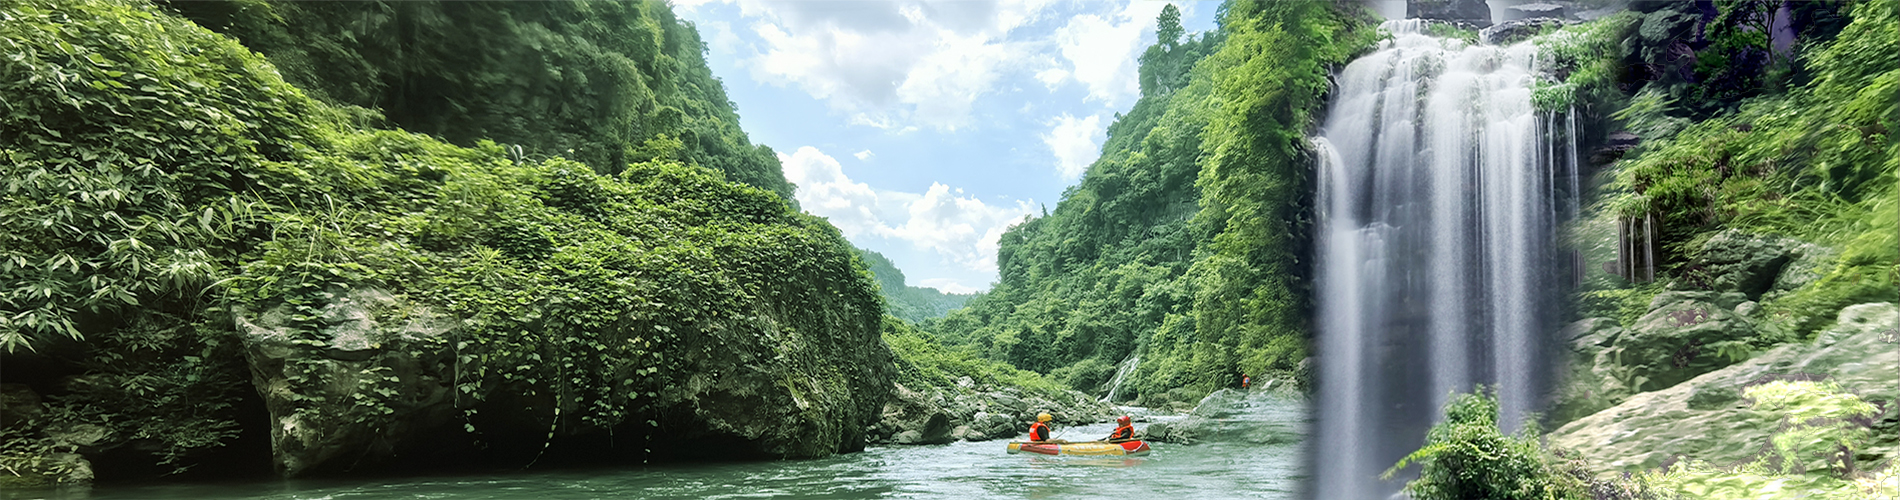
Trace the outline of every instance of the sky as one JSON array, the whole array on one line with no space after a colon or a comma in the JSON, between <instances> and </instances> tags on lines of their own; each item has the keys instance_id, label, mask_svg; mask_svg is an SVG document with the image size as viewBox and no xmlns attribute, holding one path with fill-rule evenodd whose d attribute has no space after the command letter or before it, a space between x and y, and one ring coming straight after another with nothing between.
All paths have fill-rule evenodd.
<instances>
[{"instance_id":1,"label":"sky","mask_svg":"<svg viewBox=\"0 0 1900 500\"><path fill-rule=\"evenodd\" d=\"M1155 19L1167 3L1175 3L1190 34L1214 29L1218 1L971 0L948 2L853 0L837 1L673 0L676 15L695 24L708 47L710 68L723 82L752 141L775 149L803 211L829 219L854 245L886 255L905 273L908 283L960 294L989 289L996 279L997 242L1007 227L1053 207L1100 153L1108 125L1138 99L1136 59L1155 39Z\"/></svg>"}]
</instances>

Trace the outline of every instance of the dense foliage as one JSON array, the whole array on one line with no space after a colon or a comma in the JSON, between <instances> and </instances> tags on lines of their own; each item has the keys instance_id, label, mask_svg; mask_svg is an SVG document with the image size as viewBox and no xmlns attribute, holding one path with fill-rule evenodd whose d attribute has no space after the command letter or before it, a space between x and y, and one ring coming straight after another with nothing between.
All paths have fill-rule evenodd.
<instances>
[{"instance_id":1,"label":"dense foliage","mask_svg":"<svg viewBox=\"0 0 1900 500\"><path fill-rule=\"evenodd\" d=\"M1891 2L1851 2L1851 22L1834 37L1783 58L1807 84L1781 91L1772 87L1729 102L1732 111L1691 123L1699 113L1694 96L1679 100L1669 96L1683 92L1661 80L1642 86L1618 117L1649 139L1613 170L1597 213L1605 219L1653 217L1657 225L1656 258L1665 275L1687 289L1704 286L1704 271L1693 264L1707 237L1727 227L1783 235L1842 250L1836 262L1816 284L1764 303L1771 333L1799 339L1813 334L1847 304L1893 299L1900 287L1900 231L1895 230L1900 198L1895 172L1900 169L1900 145L1892 132L1900 129L1900 57L1889 48L1900 42L1900 7ZM1585 304L1605 316L1621 304L1645 303L1657 287L1630 288L1619 280L1597 274ZM1649 32L1652 14L1643 19L1639 33ZM1835 3L1813 2L1802 9L1815 9Z\"/></svg>"},{"instance_id":2,"label":"dense foliage","mask_svg":"<svg viewBox=\"0 0 1900 500\"><path fill-rule=\"evenodd\" d=\"M886 316L882 325L882 336L898 360L897 381L913 389L957 387L961 379L966 378L973 384L1020 388L1033 394L1055 395L1067 388L1038 373L1020 369L998 361L980 358L969 353L945 347L932 333L923 331L896 317Z\"/></svg>"},{"instance_id":3,"label":"dense foliage","mask_svg":"<svg viewBox=\"0 0 1900 500\"><path fill-rule=\"evenodd\" d=\"M888 388L889 355L877 338L881 308L872 282L834 227L791 209L779 193L726 181L720 172L680 163L747 153L708 149L606 169L559 158L523 162L492 141L467 149L408 132L361 129L366 112L316 101L280 78L270 63L241 44L142 2L10 0L0 6L0 146L0 226L0 342L10 365L41 368L8 376L47 397L48 410L23 426L9 425L0 457L13 472L48 471L45 455L91 445L181 469L248 432L264 432L267 422L245 421L235 408L259 397L249 383L259 341L309 352L283 366L292 400L323 399L303 388L347 388L341 411L306 417L349 420L395 431L403 410L430 404L414 379L398 380L395 370L419 370L447 388L471 431L464 444L505 434L514 423L480 420L484 399L512 412L531 407L548 438L627 426L649 428L692 416L672 408L700 387L676 382L711 369L716 357L777 353L745 361L762 373L799 373L780 382L817 421L867 419ZM398 306L370 312L388 328L347 346L332 305L367 297ZM849 441L861 424L810 428L808 444ZM334 357L352 353L390 361L342 375L334 371ZM238 4L245 9L279 9L311 17L333 4ZM728 107L717 107L705 127L737 131ZM619 3L599 6L658 16L663 6ZM250 324L275 317L287 328L263 336ZM691 59L671 71L704 74L703 61ZM541 4L550 9L585 8L582 4Z\"/></svg>"},{"instance_id":4,"label":"dense foliage","mask_svg":"<svg viewBox=\"0 0 1900 500\"><path fill-rule=\"evenodd\" d=\"M880 294L884 297L886 313L914 323L941 317L953 310L961 308L979 294L965 294L945 293L935 288L908 286L903 273L887 258L877 252L860 249L859 255L873 274L880 287Z\"/></svg>"},{"instance_id":5,"label":"dense foliage","mask_svg":"<svg viewBox=\"0 0 1900 500\"><path fill-rule=\"evenodd\" d=\"M721 84L704 61L705 46L693 26L676 18L664 3L604 1L548 2L378 1L351 2L277 2L236 0L228 1L168 1L165 5L200 25L234 37L269 58L289 82L328 102L378 110L394 125L468 147L483 139L523 147L528 158L567 157L611 175L627 164L666 158L722 171L731 179L772 191L789 200L792 192L771 149L750 143Z\"/></svg>"},{"instance_id":6,"label":"dense foliage","mask_svg":"<svg viewBox=\"0 0 1900 500\"><path fill-rule=\"evenodd\" d=\"M1241 373L1293 372L1305 354L1305 260L1310 168L1304 139L1327 90L1329 69L1370 43L1372 32L1354 8L1322 2L1230 2L1223 7L1218 30L1177 39L1164 11L1161 40L1140 58L1141 100L1109 127L1103 154L1049 215L1017 225L1002 237L999 253L1000 283L969 306L927 326L952 344L971 346L991 358L1055 376L1079 390L1099 391L1121 361L1136 355L1143 359L1127 395L1190 386L1201 392L1239 383Z\"/></svg>"},{"instance_id":7,"label":"dense foliage","mask_svg":"<svg viewBox=\"0 0 1900 500\"><path fill-rule=\"evenodd\" d=\"M1527 428L1516 436L1502 434L1497 424L1498 404L1496 397L1480 387L1477 392L1455 395L1444 407L1445 418L1429 430L1423 447L1401 460L1385 473L1386 478L1415 463L1420 467L1419 478L1408 482L1403 490L1409 497L1419 500L1580 500L1588 498L1589 487L1580 475L1564 469L1562 460L1541 448L1536 428Z\"/></svg>"}]
</instances>

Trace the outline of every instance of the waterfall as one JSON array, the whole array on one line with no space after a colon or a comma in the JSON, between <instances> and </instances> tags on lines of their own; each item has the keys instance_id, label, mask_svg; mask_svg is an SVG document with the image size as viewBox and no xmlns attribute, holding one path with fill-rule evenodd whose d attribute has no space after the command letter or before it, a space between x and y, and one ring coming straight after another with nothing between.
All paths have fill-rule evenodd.
<instances>
[{"instance_id":1,"label":"waterfall","mask_svg":"<svg viewBox=\"0 0 1900 500\"><path fill-rule=\"evenodd\" d=\"M1563 147L1545 136L1575 136L1575 120L1536 112L1531 99L1536 48L1527 42L1509 46L1477 46L1424 34L1424 21L1403 19L1381 25L1396 37L1343 69L1320 135L1312 140L1317 154L1317 311L1319 379L1318 431L1313 464L1316 498L1357 500L1388 497L1401 483L1378 481L1377 475L1420 444L1450 393L1468 391L1477 383L1498 386L1503 426L1513 431L1536 406L1548 378L1542 371L1546 333L1553 330L1558 275L1568 263L1556 258L1556 221L1575 217L1575 205L1555 201L1576 196L1575 142Z\"/></svg>"},{"instance_id":2,"label":"waterfall","mask_svg":"<svg viewBox=\"0 0 1900 500\"><path fill-rule=\"evenodd\" d=\"M1140 361L1139 356L1132 356L1122 362L1113 376L1109 384L1110 388L1107 394L1101 401L1111 404L1115 404L1115 398L1118 393L1119 388L1129 375L1132 374L1139 365Z\"/></svg>"}]
</instances>

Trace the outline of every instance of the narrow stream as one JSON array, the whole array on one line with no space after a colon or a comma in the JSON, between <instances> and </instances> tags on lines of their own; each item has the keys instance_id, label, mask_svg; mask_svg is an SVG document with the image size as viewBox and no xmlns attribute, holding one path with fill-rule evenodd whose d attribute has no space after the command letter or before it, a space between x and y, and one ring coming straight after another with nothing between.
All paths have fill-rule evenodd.
<instances>
[{"instance_id":1,"label":"narrow stream","mask_svg":"<svg viewBox=\"0 0 1900 500\"><path fill-rule=\"evenodd\" d=\"M837 499L907 498L927 499L1018 498L1211 498L1294 499L1302 480L1302 447L1310 412L1302 400L1262 394L1249 397L1240 411L1217 420L1221 429L1246 428L1232 440L1187 445L1156 443L1153 453L1145 457L1105 459L1005 454L1005 441L961 442L946 445L886 447L819 460L734 463L692 463L624 469L533 471L496 475L392 478L364 480L305 480L238 483L99 486L86 491L0 492L0 499L170 500L175 499L362 500L405 499L517 499L550 500L613 498L648 499L742 499L746 498ZM1097 424L1057 430L1061 439L1086 440L1107 436L1113 424Z\"/></svg>"}]
</instances>

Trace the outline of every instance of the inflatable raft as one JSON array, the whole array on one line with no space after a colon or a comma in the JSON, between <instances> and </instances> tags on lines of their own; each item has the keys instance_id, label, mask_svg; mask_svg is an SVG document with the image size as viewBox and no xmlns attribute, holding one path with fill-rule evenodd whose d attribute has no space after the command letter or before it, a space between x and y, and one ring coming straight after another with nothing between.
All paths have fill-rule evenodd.
<instances>
[{"instance_id":1,"label":"inflatable raft","mask_svg":"<svg viewBox=\"0 0 1900 500\"><path fill-rule=\"evenodd\" d=\"M1014 441L1007 444L1007 452L1013 454L1026 452L1048 455L1105 456L1139 456L1146 455L1152 450L1145 441L1131 440L1132 441L1108 442L1098 441L1073 443L1060 441L1040 442L1028 442Z\"/></svg>"}]
</instances>

